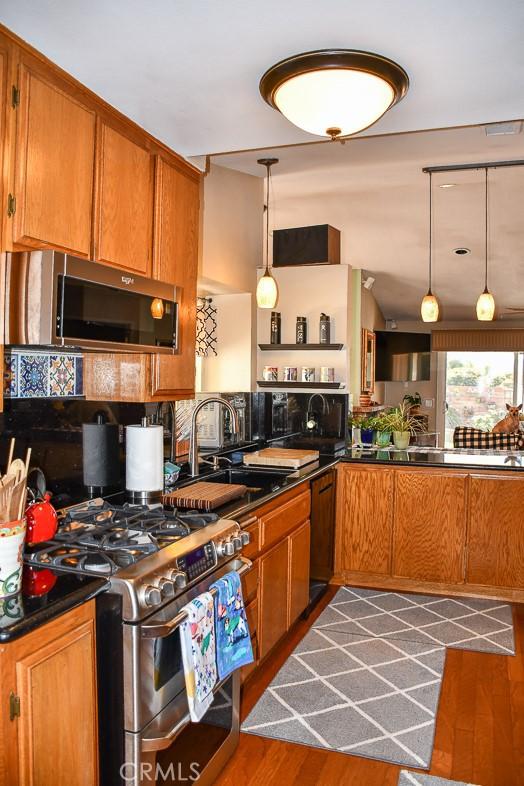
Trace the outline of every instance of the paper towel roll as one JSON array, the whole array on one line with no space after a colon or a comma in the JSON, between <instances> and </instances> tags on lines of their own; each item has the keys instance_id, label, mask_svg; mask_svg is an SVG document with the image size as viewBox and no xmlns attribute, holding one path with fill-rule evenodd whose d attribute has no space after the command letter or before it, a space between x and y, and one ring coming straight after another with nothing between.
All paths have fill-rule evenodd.
<instances>
[{"instance_id":1,"label":"paper towel roll","mask_svg":"<svg viewBox=\"0 0 524 786\"><path fill-rule=\"evenodd\" d=\"M126 490L133 492L154 492L163 490L163 425L132 425L126 427Z\"/></svg>"}]
</instances>

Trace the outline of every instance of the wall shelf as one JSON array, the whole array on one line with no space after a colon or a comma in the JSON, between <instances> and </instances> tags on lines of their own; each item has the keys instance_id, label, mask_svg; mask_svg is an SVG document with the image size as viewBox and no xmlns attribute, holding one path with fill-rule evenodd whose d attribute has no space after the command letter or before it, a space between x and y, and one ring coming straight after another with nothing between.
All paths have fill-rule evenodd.
<instances>
[{"instance_id":1,"label":"wall shelf","mask_svg":"<svg viewBox=\"0 0 524 786\"><path fill-rule=\"evenodd\" d=\"M308 389L340 389L344 387L343 383L337 382L303 382L270 381L260 380L256 382L259 387L280 389L284 389L288 388L293 389L301 388Z\"/></svg>"},{"instance_id":2,"label":"wall shelf","mask_svg":"<svg viewBox=\"0 0 524 786\"><path fill-rule=\"evenodd\" d=\"M300 351L308 350L315 351L339 351L343 349L344 344L335 343L329 344L316 344L312 343L300 344L260 344L258 345L261 351Z\"/></svg>"}]
</instances>

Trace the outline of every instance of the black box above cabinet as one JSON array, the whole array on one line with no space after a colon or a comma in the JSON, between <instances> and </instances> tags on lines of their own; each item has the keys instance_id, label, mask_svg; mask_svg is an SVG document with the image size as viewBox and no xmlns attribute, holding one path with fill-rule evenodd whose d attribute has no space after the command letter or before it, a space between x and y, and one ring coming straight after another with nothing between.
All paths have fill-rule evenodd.
<instances>
[{"instance_id":1,"label":"black box above cabinet","mask_svg":"<svg viewBox=\"0 0 524 786\"><path fill-rule=\"evenodd\" d=\"M286 229L274 230L273 235L273 267L325 264L340 264L340 231L329 225L312 226Z\"/></svg>"}]
</instances>

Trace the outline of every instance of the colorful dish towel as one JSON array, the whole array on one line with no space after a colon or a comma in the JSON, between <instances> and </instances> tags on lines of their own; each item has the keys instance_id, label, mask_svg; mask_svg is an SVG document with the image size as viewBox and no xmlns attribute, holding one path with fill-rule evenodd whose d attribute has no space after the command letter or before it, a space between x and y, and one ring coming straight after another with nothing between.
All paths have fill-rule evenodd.
<instances>
[{"instance_id":1,"label":"colorful dish towel","mask_svg":"<svg viewBox=\"0 0 524 786\"><path fill-rule=\"evenodd\" d=\"M187 618L180 626L180 635L182 655L190 716L193 722L199 722L213 701L213 689L217 682L217 676L214 621L214 600L211 592L206 592L196 598L183 608L187 613Z\"/></svg>"},{"instance_id":2,"label":"colorful dish towel","mask_svg":"<svg viewBox=\"0 0 524 786\"><path fill-rule=\"evenodd\" d=\"M215 597L215 622L217 663L219 680L223 680L236 669L254 661L250 635L242 594L240 577L236 571L232 571L219 579L211 586L217 590Z\"/></svg>"}]
</instances>

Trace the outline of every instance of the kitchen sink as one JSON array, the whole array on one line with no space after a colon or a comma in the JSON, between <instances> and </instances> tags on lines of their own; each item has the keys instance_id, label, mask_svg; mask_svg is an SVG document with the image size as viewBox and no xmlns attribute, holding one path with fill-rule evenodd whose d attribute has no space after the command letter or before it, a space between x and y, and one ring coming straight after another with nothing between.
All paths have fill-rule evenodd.
<instances>
[{"instance_id":1,"label":"kitchen sink","mask_svg":"<svg viewBox=\"0 0 524 786\"><path fill-rule=\"evenodd\" d=\"M278 470L270 469L266 471L262 470L238 469L233 468L220 470L206 475L201 475L199 479L209 482L232 484L241 484L247 486L248 490L261 489L265 491L282 486L286 478L294 470Z\"/></svg>"}]
</instances>

